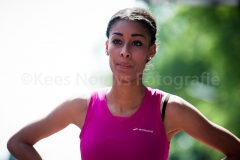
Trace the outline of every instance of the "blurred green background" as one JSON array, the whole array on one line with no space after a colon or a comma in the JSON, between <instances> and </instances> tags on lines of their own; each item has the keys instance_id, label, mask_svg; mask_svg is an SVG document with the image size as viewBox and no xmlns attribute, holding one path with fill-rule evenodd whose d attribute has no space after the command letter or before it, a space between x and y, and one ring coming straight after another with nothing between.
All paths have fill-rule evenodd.
<instances>
[{"instance_id":1,"label":"blurred green background","mask_svg":"<svg viewBox=\"0 0 240 160\"><path fill-rule=\"evenodd\" d=\"M145 85L160 89L179 96L191 103L205 115L211 121L229 130L240 138L240 96L240 74L239 70L240 66L240 7L216 5L218 6L184 6L167 3L169 4L149 5L150 9L157 18L159 28L158 39L158 50L156 55L150 63L149 68L144 75L144 81ZM209 160L222 159L224 155L204 145L182 132L180 132L171 140L170 160Z\"/></svg>"}]
</instances>

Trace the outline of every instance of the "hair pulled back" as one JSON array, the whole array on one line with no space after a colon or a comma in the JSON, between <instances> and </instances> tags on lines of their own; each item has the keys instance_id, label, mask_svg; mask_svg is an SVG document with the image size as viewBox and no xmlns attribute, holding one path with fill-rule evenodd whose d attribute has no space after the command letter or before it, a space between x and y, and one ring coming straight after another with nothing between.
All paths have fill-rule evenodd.
<instances>
[{"instance_id":1,"label":"hair pulled back","mask_svg":"<svg viewBox=\"0 0 240 160\"><path fill-rule=\"evenodd\" d=\"M136 21L142 24L146 27L150 34L151 39L150 44L151 45L153 45L155 43L156 39L157 28L156 25L156 21L155 19L149 11L143 8L139 8L135 7L137 8L127 8L119 11L112 16L109 22L107 27L106 34L107 38L109 38L109 33L113 25L119 20L125 20Z\"/></svg>"}]
</instances>

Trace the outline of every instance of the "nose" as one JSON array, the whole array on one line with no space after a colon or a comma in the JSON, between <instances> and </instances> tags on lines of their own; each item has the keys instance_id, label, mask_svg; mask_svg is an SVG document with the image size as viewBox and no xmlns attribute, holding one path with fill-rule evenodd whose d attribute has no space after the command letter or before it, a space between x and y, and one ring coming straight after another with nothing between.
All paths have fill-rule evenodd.
<instances>
[{"instance_id":1,"label":"nose","mask_svg":"<svg viewBox=\"0 0 240 160\"><path fill-rule=\"evenodd\" d=\"M129 51L127 43L126 45L123 46L125 47L123 47L121 52L120 53L121 56L125 58L130 58L131 57L131 53Z\"/></svg>"}]
</instances>

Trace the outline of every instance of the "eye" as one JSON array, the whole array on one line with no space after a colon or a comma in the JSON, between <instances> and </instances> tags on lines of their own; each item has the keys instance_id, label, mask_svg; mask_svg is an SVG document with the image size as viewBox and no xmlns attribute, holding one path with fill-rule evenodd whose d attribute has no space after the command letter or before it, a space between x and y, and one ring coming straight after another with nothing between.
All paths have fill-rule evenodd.
<instances>
[{"instance_id":1,"label":"eye","mask_svg":"<svg viewBox=\"0 0 240 160\"><path fill-rule=\"evenodd\" d=\"M142 46L142 43L139 41L135 41L134 40L133 45L139 46Z\"/></svg>"},{"instance_id":2,"label":"eye","mask_svg":"<svg viewBox=\"0 0 240 160\"><path fill-rule=\"evenodd\" d=\"M117 44L121 44L122 42L120 40L116 39L112 41L112 43Z\"/></svg>"}]
</instances>

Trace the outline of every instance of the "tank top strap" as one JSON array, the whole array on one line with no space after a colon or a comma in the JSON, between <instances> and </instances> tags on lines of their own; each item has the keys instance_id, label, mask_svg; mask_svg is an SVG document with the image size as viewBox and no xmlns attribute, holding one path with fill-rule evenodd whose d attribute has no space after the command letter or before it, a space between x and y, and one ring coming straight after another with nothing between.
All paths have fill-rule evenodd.
<instances>
[{"instance_id":1,"label":"tank top strap","mask_svg":"<svg viewBox=\"0 0 240 160\"><path fill-rule=\"evenodd\" d=\"M108 89L108 87L105 88L99 89L100 90L95 90L91 92L90 100L88 106L85 119L81 132L79 137L82 138L83 135L85 131L89 121L90 120L93 113L94 107L98 106L94 104L101 102L99 101L101 101L105 98L105 94Z\"/></svg>"}]
</instances>

